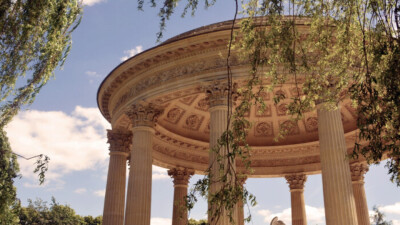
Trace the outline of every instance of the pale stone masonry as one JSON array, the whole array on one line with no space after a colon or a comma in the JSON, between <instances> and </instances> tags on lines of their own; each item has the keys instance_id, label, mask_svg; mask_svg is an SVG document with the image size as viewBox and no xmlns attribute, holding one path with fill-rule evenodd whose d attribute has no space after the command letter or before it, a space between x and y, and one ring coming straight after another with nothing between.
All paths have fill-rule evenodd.
<instances>
[{"instance_id":1,"label":"pale stone masonry","mask_svg":"<svg viewBox=\"0 0 400 225\"><path fill-rule=\"evenodd\" d=\"M124 219L125 201L126 170L126 162L129 150L130 145L132 140L132 136L131 132L121 131L107 130L108 143L110 144L110 158L108 171L107 182L104 205L103 218L103 224L106 225L123 224Z\"/></svg>"},{"instance_id":2,"label":"pale stone masonry","mask_svg":"<svg viewBox=\"0 0 400 225\"><path fill-rule=\"evenodd\" d=\"M357 216L352 187L349 163L348 159L341 114L340 113L340 109L332 110L325 109L325 105L321 104L318 109L318 129L320 145L320 152L322 175L324 200L326 221L326 225L337 225L341 224L352 225L357 225Z\"/></svg>"},{"instance_id":3,"label":"pale stone masonry","mask_svg":"<svg viewBox=\"0 0 400 225\"><path fill-rule=\"evenodd\" d=\"M368 166L363 163L355 163L350 165L352 182L355 201L357 214L358 224L359 225L370 225L370 221L369 217L368 206L366 198L365 190L364 185L364 176L367 171L368 173Z\"/></svg>"},{"instance_id":4,"label":"pale stone masonry","mask_svg":"<svg viewBox=\"0 0 400 225\"><path fill-rule=\"evenodd\" d=\"M175 168L168 170L168 175L173 178L174 187L173 208L172 225L188 225L187 211L185 203L185 199L188 193L188 185L190 177L194 174L194 170L185 168Z\"/></svg>"},{"instance_id":5,"label":"pale stone masonry","mask_svg":"<svg viewBox=\"0 0 400 225\"><path fill-rule=\"evenodd\" d=\"M218 143L218 140L227 129L228 123L227 115L229 108L227 107L232 107L232 102L230 102L230 106L228 106L228 95L229 91L228 84L224 82L217 81L205 88L210 105L209 109L210 115L210 148L211 150L209 154L210 178L210 185L209 192L211 195L217 193L221 188L223 184L220 180L221 176L220 167L219 163L224 164L225 172L228 165L226 156L228 153L226 148L220 148L218 153L214 151ZM222 209L221 216L216 218L212 216L216 210L214 205L209 204L209 209L208 221L210 225L226 225L231 224L226 211ZM233 219L237 218L236 209L233 209ZM217 162L217 157L222 157L224 157L222 162ZM236 168L235 159L230 166ZM236 99L236 94L233 90L233 99Z\"/></svg>"},{"instance_id":6,"label":"pale stone masonry","mask_svg":"<svg viewBox=\"0 0 400 225\"><path fill-rule=\"evenodd\" d=\"M139 224L150 225L151 211L152 169L152 147L154 132L154 123L156 122L157 118L163 111L151 104L147 105L143 105L134 105L126 112L133 125L132 131L133 137L131 155L131 164L129 174L125 220L125 225L135 225Z\"/></svg>"},{"instance_id":7,"label":"pale stone masonry","mask_svg":"<svg viewBox=\"0 0 400 225\"><path fill-rule=\"evenodd\" d=\"M292 225L307 225L304 196L304 185L308 177L304 174L293 174L291 175L284 176L286 180L289 185L291 196L291 203L292 221Z\"/></svg>"},{"instance_id":8,"label":"pale stone masonry","mask_svg":"<svg viewBox=\"0 0 400 225\"><path fill-rule=\"evenodd\" d=\"M232 102L228 102L229 89L227 85L227 55L233 21L225 21L186 32L138 54L117 66L103 81L98 91L97 102L101 112L111 125L112 129L108 135L110 146L110 157L103 216L104 225L150 225L151 209L152 164L171 170L184 168L192 170L197 174L205 174L211 165L210 175L214 181L219 179L221 175L215 152L211 151L228 125L227 112L241 102L241 96L237 97L237 93L245 97L249 94L242 89L248 84L250 63L236 48L230 50L229 67L232 80L236 85L232 90ZM327 225L368 225L368 212L365 194L363 174L367 171L365 158L359 157L356 162L347 158L347 152L351 152L355 143L365 146L367 142L358 140L357 112L348 96L341 96L339 109L332 111L324 110L323 103L317 105L318 109L304 112L301 120L294 122L288 112L291 100L303 94L301 89L309 74L298 74L297 78L289 76L285 82L271 89L265 87L271 82L267 79L261 81L261 86L254 84L253 90L264 103L263 107L258 104L249 104L249 110L243 117L252 124L246 129L247 135L246 142L250 148L251 174L246 174L249 178L266 179L274 177L296 176L287 178L290 185L303 185L307 176L322 173L325 210ZM303 186L291 189L293 224L305 224ZM300 35L308 35L310 28L310 20L306 18L296 18L295 23ZM239 201L234 211L235 224L244 225L243 203ZM187 193L186 180L184 184L174 185L175 201ZM236 158L231 166L240 174L247 173L243 160ZM223 211L218 222L212 221L211 225L229 225L229 220ZM210 185L210 194L217 193L222 183L215 182ZM275 137L279 136L281 127L289 127L284 138L276 142ZM127 159L130 163L127 190L125 195ZM177 208L174 208L174 225L183 221L176 219ZM239 29L241 19L237 19L234 27L235 31ZM257 71L260 76L265 73L267 68L261 68ZM286 96L278 103L274 101L276 96ZM175 184L179 179L171 173ZM221 149L221 154L226 155L226 149ZM282 20L289 21L291 17L283 17ZM279 73L285 68L278 68ZM227 161L222 161L225 167Z\"/></svg>"}]
</instances>

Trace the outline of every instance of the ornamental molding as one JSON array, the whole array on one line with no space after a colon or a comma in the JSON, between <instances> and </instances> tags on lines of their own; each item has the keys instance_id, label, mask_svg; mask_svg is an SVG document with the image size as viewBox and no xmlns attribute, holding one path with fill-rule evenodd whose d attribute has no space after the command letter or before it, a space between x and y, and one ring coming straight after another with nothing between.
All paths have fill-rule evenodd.
<instances>
[{"instance_id":1,"label":"ornamental molding","mask_svg":"<svg viewBox=\"0 0 400 225\"><path fill-rule=\"evenodd\" d=\"M354 163L350 165L351 177L353 182L357 182L359 181L363 182L364 180L364 175L368 172L369 168L368 166L362 163Z\"/></svg>"},{"instance_id":2,"label":"ornamental molding","mask_svg":"<svg viewBox=\"0 0 400 225\"><path fill-rule=\"evenodd\" d=\"M227 106L228 104L229 86L227 82L220 80L216 80L209 84L205 85L203 88L206 94L207 98L210 107L221 106L219 105ZM232 99L231 100L233 104L237 99L239 95L237 91L237 83L233 83L232 85L231 92Z\"/></svg>"},{"instance_id":3,"label":"ornamental molding","mask_svg":"<svg viewBox=\"0 0 400 225\"><path fill-rule=\"evenodd\" d=\"M299 189L304 189L304 185L307 180L307 176L304 174L292 174L290 175L286 175L285 178L287 181L287 182L289 185L290 190Z\"/></svg>"},{"instance_id":4,"label":"ornamental molding","mask_svg":"<svg viewBox=\"0 0 400 225\"><path fill-rule=\"evenodd\" d=\"M173 168L169 170L168 171L168 175L172 177L174 185L180 185L187 186L189 182L190 177L195 174L193 169L183 168Z\"/></svg>"},{"instance_id":5,"label":"ornamental molding","mask_svg":"<svg viewBox=\"0 0 400 225\"><path fill-rule=\"evenodd\" d=\"M107 134L108 142L111 146L109 148L110 152L120 152L129 153L130 151L130 146L132 142L132 134L130 131L112 130L107 130Z\"/></svg>"},{"instance_id":6,"label":"ornamental molding","mask_svg":"<svg viewBox=\"0 0 400 225\"><path fill-rule=\"evenodd\" d=\"M205 60L197 60L196 62L179 66L176 66L171 69L159 72L153 75L146 76L135 83L133 87L132 87L119 98L112 111L114 113L123 105L128 101L142 92L151 88L158 87L160 83L164 83L169 82L173 80L182 79L186 77L191 77L198 73L205 72L226 67L226 60L222 58L218 57ZM230 62L231 66L246 65L246 60L239 61L238 58L233 56Z\"/></svg>"},{"instance_id":7,"label":"ornamental molding","mask_svg":"<svg viewBox=\"0 0 400 225\"><path fill-rule=\"evenodd\" d=\"M150 103L148 104L144 104L138 103L140 104L134 104L130 107L127 109L126 114L131 121L133 127L139 126L143 126L154 127L155 124L159 115L163 114L163 109Z\"/></svg>"}]
</instances>

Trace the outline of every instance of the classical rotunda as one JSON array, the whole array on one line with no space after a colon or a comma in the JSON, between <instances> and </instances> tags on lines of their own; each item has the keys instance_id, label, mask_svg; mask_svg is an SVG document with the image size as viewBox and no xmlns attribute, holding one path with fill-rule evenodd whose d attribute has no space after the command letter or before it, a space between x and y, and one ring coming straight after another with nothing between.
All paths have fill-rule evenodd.
<instances>
[{"instance_id":1,"label":"classical rotunda","mask_svg":"<svg viewBox=\"0 0 400 225\"><path fill-rule=\"evenodd\" d=\"M227 126L228 95L226 59L227 46L230 36L232 21L227 21L195 29L174 37L123 62L112 71L102 83L98 91L97 101L102 114L112 124L112 129L108 131L108 138L110 157L103 216L103 225L150 225L152 173L152 165L168 168L168 174L172 177L174 188L173 225L187 224L187 218L180 216L179 210L183 198L187 193L189 178L194 174L203 174L212 162L215 153L208 150L213 147ZM279 133L279 127L292 122L287 114L287 105L290 100L284 100L277 104L273 102L273 95L283 95L288 99L299 93L293 81L289 81L272 92L262 93L267 108L262 113L254 105L246 117L253 123L247 140L251 148L251 168L255 171L246 177L258 178L283 177L287 180L291 197L292 225L307 225L303 190L308 175L322 173L324 202L327 225L370 225L363 178L368 168L365 162L348 160L345 154L352 151L357 135L356 112L347 98L339 102L339 109L331 112L320 106L314 111L305 113L304 119L292 124L286 138L276 143L273 138ZM250 67L249 63L239 58L234 51L230 61L234 83L241 85L248 76ZM309 27L306 20L297 19L296 23L300 32L306 32ZM237 224L243 225L243 208L239 203L237 213ZM237 171L244 171L243 162L236 160ZM225 225L230 224L222 218L217 224ZM129 174L125 173L129 162ZM300 84L304 77L299 76ZM129 176L126 193L126 180Z\"/></svg>"}]
</instances>

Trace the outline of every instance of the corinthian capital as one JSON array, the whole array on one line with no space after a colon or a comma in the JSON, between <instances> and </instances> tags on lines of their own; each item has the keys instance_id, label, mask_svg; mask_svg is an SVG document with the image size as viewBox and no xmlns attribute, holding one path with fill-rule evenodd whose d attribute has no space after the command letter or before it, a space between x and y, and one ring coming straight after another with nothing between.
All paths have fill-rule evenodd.
<instances>
[{"instance_id":1,"label":"corinthian capital","mask_svg":"<svg viewBox=\"0 0 400 225\"><path fill-rule=\"evenodd\" d=\"M110 145L110 152L124 152L128 153L129 151L129 147L132 142L132 133L128 131L112 130L107 130L107 134L108 142Z\"/></svg>"},{"instance_id":2,"label":"corinthian capital","mask_svg":"<svg viewBox=\"0 0 400 225\"><path fill-rule=\"evenodd\" d=\"M169 170L168 171L168 175L172 177L173 179L174 185L180 185L187 186L189 181L189 178L194 174L194 170L185 168L174 168Z\"/></svg>"},{"instance_id":3,"label":"corinthian capital","mask_svg":"<svg viewBox=\"0 0 400 225\"><path fill-rule=\"evenodd\" d=\"M212 83L212 84L204 86L203 88L206 93L208 99L210 104L210 107L221 105L227 105L228 101L229 87L228 83L217 80ZM230 89L232 98L231 100L232 102L236 100L238 96L237 89L237 84L233 82L231 90Z\"/></svg>"},{"instance_id":4,"label":"corinthian capital","mask_svg":"<svg viewBox=\"0 0 400 225\"><path fill-rule=\"evenodd\" d=\"M153 127L159 115L161 115L163 111L164 110L150 103L148 104L135 104L130 107L126 112L126 114L129 118L131 121L133 125L133 127L138 126L146 126Z\"/></svg>"},{"instance_id":5,"label":"corinthian capital","mask_svg":"<svg viewBox=\"0 0 400 225\"><path fill-rule=\"evenodd\" d=\"M363 182L364 180L364 176L365 174L369 169L367 165L360 163L355 163L350 165L350 168L352 180L354 182L359 181Z\"/></svg>"},{"instance_id":6,"label":"corinthian capital","mask_svg":"<svg viewBox=\"0 0 400 225\"><path fill-rule=\"evenodd\" d=\"M289 175L285 176L285 180L286 178L288 185L289 183L290 190L299 189L304 189L304 185L307 179L307 176L304 174L291 174L293 175Z\"/></svg>"}]
</instances>

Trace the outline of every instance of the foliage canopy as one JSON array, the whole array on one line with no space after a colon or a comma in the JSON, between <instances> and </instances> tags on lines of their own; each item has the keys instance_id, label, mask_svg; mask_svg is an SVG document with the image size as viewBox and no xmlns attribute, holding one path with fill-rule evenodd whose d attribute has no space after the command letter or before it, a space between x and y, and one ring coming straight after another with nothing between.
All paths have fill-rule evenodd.
<instances>
[{"instance_id":1,"label":"foliage canopy","mask_svg":"<svg viewBox=\"0 0 400 225\"><path fill-rule=\"evenodd\" d=\"M15 214L6 214L15 208L16 191L12 181L17 177L19 172L15 154L11 149L4 128L24 105L32 103L40 90L54 74L56 68L64 63L71 46L71 34L79 23L81 18L82 8L78 0L2 0L0 4L0 197L0 220L7 215L11 216L10 220L15 220ZM44 174L47 169L48 156L39 155L35 172L38 172L40 182L44 182Z\"/></svg>"},{"instance_id":2,"label":"foliage canopy","mask_svg":"<svg viewBox=\"0 0 400 225\"><path fill-rule=\"evenodd\" d=\"M377 163L388 157L386 166L393 182L400 186L400 38L400 0L345 0L331 1L309 0L242 0L240 13L237 0L231 3L237 5L232 24L232 35L229 45L229 52L234 48L243 58L248 60L251 66L247 86L238 90L244 100L234 110L227 115L231 125L221 137L218 146L211 150L221 153L217 160L221 167L223 176L216 181L207 176L196 184L194 190L189 194L188 203L190 209L197 200L196 194L207 197L209 202L231 212L239 199L248 199L254 203L255 199L245 189L239 188L238 178L234 167L223 168L227 161L229 166L236 158L240 158L247 164L247 174L251 173L249 157L250 152L246 142L246 136L251 123L243 117L250 109L251 105L258 104L265 107L261 94L264 91L271 91L288 81L294 81L299 94L292 98L288 110L294 123L303 118L303 113L314 109L321 103L329 109L336 109L343 98L350 98L357 113L357 126L359 130L352 157L364 156L369 163ZM167 21L177 8L179 0L165 0L160 6L160 31L157 37L161 38ZM199 4L203 2L206 8L210 6L216 1L185 0L182 17L190 10L194 14ZM219 192L209 196L208 189L210 182L221 182L225 184ZM227 65L227 78L230 90L233 90L228 52ZM309 28L306 34L299 32L299 20L305 21ZM235 19L238 13L244 18L240 22L240 28L234 32ZM291 127L282 127L277 139L283 139ZM274 96L275 104L286 96ZM143 6L145 0L138 0L140 10ZM227 154L222 154L220 149L228 149ZM152 6L157 7L156 1L150 0ZM210 216L219 217L218 213Z\"/></svg>"}]
</instances>

